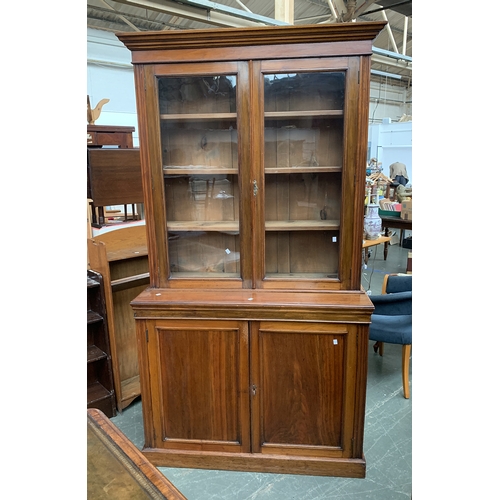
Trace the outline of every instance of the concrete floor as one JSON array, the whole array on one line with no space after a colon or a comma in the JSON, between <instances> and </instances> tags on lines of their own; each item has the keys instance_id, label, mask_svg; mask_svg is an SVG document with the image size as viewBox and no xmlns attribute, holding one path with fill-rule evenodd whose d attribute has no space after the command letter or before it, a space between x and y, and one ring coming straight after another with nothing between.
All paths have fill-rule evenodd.
<instances>
[{"instance_id":1,"label":"concrete floor","mask_svg":"<svg viewBox=\"0 0 500 500\"><path fill-rule=\"evenodd\" d=\"M394 500L411 498L412 486L412 399L404 399L402 391L401 366L401 346L386 344L383 358L373 352L370 341L369 354L364 449L367 464L366 479L357 479L295 475L172 468L158 468L189 500L314 500L318 499L353 500ZM380 294L383 277L388 272L405 272L409 250L402 248L398 244L389 246L387 261L383 261L383 246L373 247L367 266L363 271L362 286L373 294ZM141 401L137 400L112 420L140 450L144 445ZM411 367L410 363L410 391L411 387Z\"/></svg>"}]
</instances>

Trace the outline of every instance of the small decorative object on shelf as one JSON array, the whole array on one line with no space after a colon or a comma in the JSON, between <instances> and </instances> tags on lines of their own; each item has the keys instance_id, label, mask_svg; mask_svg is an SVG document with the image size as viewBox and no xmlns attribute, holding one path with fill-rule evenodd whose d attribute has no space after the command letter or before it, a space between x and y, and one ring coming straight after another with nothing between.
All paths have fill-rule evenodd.
<instances>
[{"instance_id":1,"label":"small decorative object on shelf","mask_svg":"<svg viewBox=\"0 0 500 500\"><path fill-rule=\"evenodd\" d=\"M87 120L89 125L94 125L96 120L98 119L101 113L103 106L111 100L109 99L102 99L98 102L97 106L93 109L92 109L89 96L87 94Z\"/></svg>"},{"instance_id":2,"label":"small decorative object on shelf","mask_svg":"<svg viewBox=\"0 0 500 500\"><path fill-rule=\"evenodd\" d=\"M378 212L379 205L376 203L369 203L366 208L366 212L364 224L364 228L366 235L366 239L371 240L377 239L380 235L382 230L382 222Z\"/></svg>"}]
</instances>

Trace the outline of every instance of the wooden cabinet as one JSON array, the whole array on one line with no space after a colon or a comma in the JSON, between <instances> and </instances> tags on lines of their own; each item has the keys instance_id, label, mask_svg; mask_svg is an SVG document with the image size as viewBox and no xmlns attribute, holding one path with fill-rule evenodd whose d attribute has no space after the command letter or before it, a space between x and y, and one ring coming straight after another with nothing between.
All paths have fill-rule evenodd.
<instances>
[{"instance_id":1,"label":"wooden cabinet","mask_svg":"<svg viewBox=\"0 0 500 500\"><path fill-rule=\"evenodd\" d=\"M135 76L149 252L150 287L132 301L137 328L145 434L145 453L156 465L198 467L364 477L363 442L368 331L372 306L361 286L363 220L371 48L373 40L385 23L369 23L136 33L117 34L132 52Z\"/></svg>"},{"instance_id":2,"label":"wooden cabinet","mask_svg":"<svg viewBox=\"0 0 500 500\"><path fill-rule=\"evenodd\" d=\"M87 125L87 146L90 147L115 146L122 148L133 148L133 138L132 134L135 130L135 127L127 126L113 126L91 125Z\"/></svg>"},{"instance_id":3,"label":"wooden cabinet","mask_svg":"<svg viewBox=\"0 0 500 500\"><path fill-rule=\"evenodd\" d=\"M131 204L132 211L131 220L138 220L135 211L136 206L144 202L142 186L139 149L133 148L87 148L87 197L91 199L92 213L92 226L99 228L107 224L106 213L106 207L113 205L124 205L124 220L127 221L130 217L127 213L127 205Z\"/></svg>"},{"instance_id":4,"label":"wooden cabinet","mask_svg":"<svg viewBox=\"0 0 500 500\"><path fill-rule=\"evenodd\" d=\"M90 268L100 273L103 281L103 288L107 311L110 346L113 362L113 375L116 394L117 411L121 411L141 395L140 386L137 347L133 312L130 303L149 283L148 258L146 235L146 227L142 225L113 230L87 240L87 254Z\"/></svg>"},{"instance_id":5,"label":"wooden cabinet","mask_svg":"<svg viewBox=\"0 0 500 500\"><path fill-rule=\"evenodd\" d=\"M107 318L102 276L92 270L87 270L87 408L98 408L107 416L112 417L116 415L116 400L112 375L112 369L109 338L107 326Z\"/></svg>"}]
</instances>

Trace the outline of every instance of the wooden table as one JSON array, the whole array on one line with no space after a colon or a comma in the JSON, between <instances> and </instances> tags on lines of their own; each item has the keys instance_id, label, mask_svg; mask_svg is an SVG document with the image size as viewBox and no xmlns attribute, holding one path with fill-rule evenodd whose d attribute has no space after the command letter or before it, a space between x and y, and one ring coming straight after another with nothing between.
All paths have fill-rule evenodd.
<instances>
[{"instance_id":1,"label":"wooden table","mask_svg":"<svg viewBox=\"0 0 500 500\"><path fill-rule=\"evenodd\" d=\"M388 236L380 236L379 238L372 240L363 240L363 246L362 244L363 252L363 261L366 266L368 262L368 248L375 245L384 244L384 261L387 257L387 250L388 242L392 239Z\"/></svg>"},{"instance_id":2,"label":"wooden table","mask_svg":"<svg viewBox=\"0 0 500 500\"><path fill-rule=\"evenodd\" d=\"M401 247L404 237L404 230L412 230L412 220L406 220L399 217L382 217L382 228L383 226L385 236L389 236L389 228L401 229L400 242ZM385 243L384 248L384 260L386 260L388 249L388 243Z\"/></svg>"},{"instance_id":3,"label":"wooden table","mask_svg":"<svg viewBox=\"0 0 500 500\"><path fill-rule=\"evenodd\" d=\"M160 473L128 439L99 409L87 409L87 499L92 500L103 499L132 500L153 499L186 500L186 497L179 492L165 476Z\"/></svg>"}]
</instances>

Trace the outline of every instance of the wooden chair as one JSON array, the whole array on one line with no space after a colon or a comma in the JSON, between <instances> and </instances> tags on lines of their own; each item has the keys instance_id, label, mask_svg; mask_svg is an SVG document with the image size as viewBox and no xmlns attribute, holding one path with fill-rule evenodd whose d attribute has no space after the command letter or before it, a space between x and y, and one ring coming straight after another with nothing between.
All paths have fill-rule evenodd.
<instances>
[{"instance_id":1,"label":"wooden chair","mask_svg":"<svg viewBox=\"0 0 500 500\"><path fill-rule=\"evenodd\" d=\"M382 294L370 297L375 309L372 315L372 322L370 326L369 339L376 341L373 347L375 352L382 356L383 352L384 342L402 345L402 374L404 398L410 398L409 380L409 367L412 339L412 275L387 274L384 278L382 289Z\"/></svg>"}]
</instances>

